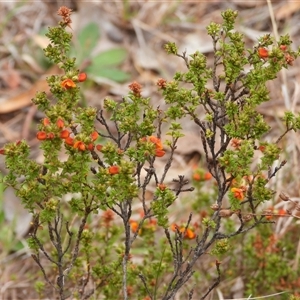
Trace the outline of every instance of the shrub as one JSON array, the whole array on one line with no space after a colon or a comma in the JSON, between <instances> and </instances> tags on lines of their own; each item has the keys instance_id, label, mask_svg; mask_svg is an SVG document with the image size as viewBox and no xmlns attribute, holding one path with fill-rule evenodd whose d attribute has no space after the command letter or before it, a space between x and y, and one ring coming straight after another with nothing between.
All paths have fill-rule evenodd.
<instances>
[{"instance_id":1,"label":"shrub","mask_svg":"<svg viewBox=\"0 0 300 300\"><path fill-rule=\"evenodd\" d=\"M215 257L215 271L209 275L210 282L197 288L197 299L203 299L220 283L222 270L220 259L232 249L231 238L244 234L259 225L270 226L277 212L263 210L263 204L274 195L268 184L287 162L280 159L281 150L277 144L289 131L300 129L300 117L286 111L283 121L285 130L276 142L267 142L264 138L270 129L263 116L257 110L258 105L270 100L266 83L276 78L279 71L292 65L299 53L292 50L289 35L283 36L277 42L269 35L262 36L252 49L245 49L243 34L233 30L237 12L228 9L222 13L223 24L210 23L206 32L211 36L214 48L213 64L209 68L205 56L198 51L191 55L179 54L175 43L168 43L165 47L166 51L183 59L187 68L187 72L177 72L171 82L160 78L157 83L167 106L165 111L152 106L150 99L142 97L142 87L137 81L129 85L130 93L119 102L106 97L100 110L90 107L79 107L80 83L89 76L76 69L76 59L68 56L72 35L69 31L71 10L62 6L58 12L62 19L57 27L49 28L48 36L51 42L44 51L45 56L64 71L63 75L52 75L46 79L56 101L53 105L44 92L39 92L32 101L46 115L38 127L37 137L44 155L44 162L40 164L29 158L30 149L25 140L7 144L0 152L4 155L9 172L3 180L6 186L13 187L24 206L33 215L32 230L28 241L34 260L40 268L45 280L56 292L59 299L75 298L86 299L90 297L110 299L173 299L185 285L185 299L192 299L195 289L190 283L192 276L197 283L203 278L195 269L198 261L208 255ZM184 176L178 175L172 185L166 182L166 176L170 169L178 140L183 136L181 122L186 119L198 126L202 141L208 170L196 169L193 178L199 201L192 206L197 211L201 200L207 211L199 223L193 221L192 210L184 223L170 224L169 217L175 202L180 201L179 195L195 190ZM214 182L210 193L200 192L207 179ZM158 171L157 163L160 159L165 161L163 169ZM284 211L284 215L293 216L293 211ZM151 185L155 186L154 192L148 192ZM134 217L134 212L139 212L139 218ZM66 159L60 159L63 152Z\"/></svg>"}]
</instances>

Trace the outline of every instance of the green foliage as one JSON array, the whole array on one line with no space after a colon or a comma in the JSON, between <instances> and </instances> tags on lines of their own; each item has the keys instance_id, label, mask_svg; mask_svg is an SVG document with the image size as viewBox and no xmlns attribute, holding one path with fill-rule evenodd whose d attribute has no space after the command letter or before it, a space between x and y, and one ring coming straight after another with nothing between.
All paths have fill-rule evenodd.
<instances>
[{"instance_id":1,"label":"green foliage","mask_svg":"<svg viewBox=\"0 0 300 300\"><path fill-rule=\"evenodd\" d=\"M80 65L87 61L90 61L88 67L84 71L88 73L90 78L96 81L100 78L107 78L119 82L123 82L129 79L129 75L118 68L119 65L124 62L127 57L127 53L126 49L122 48L115 48L98 53L94 55L94 50L97 44L100 39L100 33L98 25L94 23L88 23L78 34L76 46L73 51L75 56L76 56L77 64Z\"/></svg>"},{"instance_id":2,"label":"green foliage","mask_svg":"<svg viewBox=\"0 0 300 300\"><path fill-rule=\"evenodd\" d=\"M265 119L257 110L258 105L270 99L266 83L274 79L282 68L287 68L299 54L290 49L291 42L287 34L277 42L269 35L265 35L255 47L246 50L243 35L234 29L237 12L230 10L223 11L221 24L212 23L206 28L215 49L213 64L209 66L205 55L198 51L188 56L179 53L175 43L165 45L166 52L184 59L187 72L177 72L171 81L160 79L157 84L168 107L165 112L153 106L150 99L142 96L142 86L135 82L129 85L130 93L118 102L107 97L99 111L92 107L79 107L81 82L87 77L79 71L77 65L90 58L93 62L85 71L93 78L104 76L116 80L125 80L127 75L114 68L126 58L124 49L115 49L91 56L100 34L95 24L88 24L78 36L76 51L77 61L69 55L72 35L68 31L70 12L64 7L63 19L58 26L49 29L50 44L44 51L46 56L63 70L65 74L48 76L47 81L55 100L51 102L42 91L32 100L45 115L38 126L37 138L45 161L39 163L30 158L30 149L25 140L7 144L0 152L4 155L9 174L3 178L3 184L13 187L25 208L33 214L33 228L27 243L34 253L32 257L40 268L46 282L52 286L59 300L71 297L86 299L92 296L107 299L127 299L131 296L141 299L172 299L193 277L197 262L206 254L215 257L223 257L234 249L230 239L246 233L259 225L266 229L272 222L260 204L272 198L273 192L267 185L286 163L280 159L281 150L277 145L287 132L299 129L299 118L288 111L283 119L286 129L276 142L266 142L264 138L270 128ZM171 167L178 140L183 136L181 124L187 117L199 127L208 172L197 168L192 176L197 195L188 207L189 218L183 222L170 224L174 203L180 201L179 194L195 190L182 174L170 184L165 179ZM271 251L267 265L263 265L265 274L259 274L262 282L267 275L266 286L271 289L272 282L289 276L289 269L277 253ZM203 300L221 280L221 268L218 259L215 264L217 278L209 277L210 283L197 289ZM250 237L247 248L249 261L253 258L255 270L259 269L261 257L250 246L253 242ZM256 280L246 282L249 293L259 288ZM192 207L197 213L200 209L200 222L193 222ZM266 232L259 251L268 247L264 243L270 235ZM44 285L36 284L35 288L40 295ZM205 181L213 180L208 193ZM274 265L281 271L274 276ZM164 157L163 167L156 161ZM194 278L197 282L201 276L197 273ZM193 294L195 288L190 288L189 295ZM55 270L55 281L50 271ZM162 141L165 134L167 141Z\"/></svg>"}]
</instances>

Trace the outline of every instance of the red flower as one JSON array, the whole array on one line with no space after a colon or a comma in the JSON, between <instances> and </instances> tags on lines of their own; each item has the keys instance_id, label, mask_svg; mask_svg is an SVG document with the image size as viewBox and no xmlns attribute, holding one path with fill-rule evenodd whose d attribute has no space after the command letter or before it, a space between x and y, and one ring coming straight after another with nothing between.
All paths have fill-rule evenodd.
<instances>
[{"instance_id":1,"label":"red flower","mask_svg":"<svg viewBox=\"0 0 300 300\"><path fill-rule=\"evenodd\" d=\"M70 132L69 131L65 129L66 130L62 130L60 133L60 138L65 139L69 137L70 136Z\"/></svg>"},{"instance_id":2,"label":"red flower","mask_svg":"<svg viewBox=\"0 0 300 300\"><path fill-rule=\"evenodd\" d=\"M68 78L69 79L66 79L61 82L61 86L66 89L68 89L75 88L76 86L76 85L73 80Z\"/></svg>"},{"instance_id":3,"label":"red flower","mask_svg":"<svg viewBox=\"0 0 300 300\"><path fill-rule=\"evenodd\" d=\"M103 145L99 144L97 146L96 144L96 148L100 153L103 147Z\"/></svg>"},{"instance_id":4,"label":"red flower","mask_svg":"<svg viewBox=\"0 0 300 300\"><path fill-rule=\"evenodd\" d=\"M258 53L259 57L265 59L269 57L269 53L268 49L267 49L263 47L259 47L258 49Z\"/></svg>"},{"instance_id":5,"label":"red flower","mask_svg":"<svg viewBox=\"0 0 300 300\"><path fill-rule=\"evenodd\" d=\"M51 132L47 134L47 139L54 139L55 137L54 133L52 132Z\"/></svg>"},{"instance_id":6,"label":"red flower","mask_svg":"<svg viewBox=\"0 0 300 300\"><path fill-rule=\"evenodd\" d=\"M64 126L64 121L60 118L59 118L56 123L57 127L59 128L63 128Z\"/></svg>"},{"instance_id":7,"label":"red flower","mask_svg":"<svg viewBox=\"0 0 300 300\"><path fill-rule=\"evenodd\" d=\"M137 221L129 220L131 221L129 221L132 232L135 233L137 232L138 228L139 225ZM141 228L139 231L139 235L141 232Z\"/></svg>"},{"instance_id":8,"label":"red flower","mask_svg":"<svg viewBox=\"0 0 300 300\"><path fill-rule=\"evenodd\" d=\"M282 50L284 53L287 49L287 45L281 45L279 46L280 50Z\"/></svg>"},{"instance_id":9,"label":"red flower","mask_svg":"<svg viewBox=\"0 0 300 300\"><path fill-rule=\"evenodd\" d=\"M40 132L37 132L36 136L38 140L45 140L47 137L47 133L43 131L38 131Z\"/></svg>"},{"instance_id":10,"label":"red flower","mask_svg":"<svg viewBox=\"0 0 300 300\"><path fill-rule=\"evenodd\" d=\"M244 189L238 188L231 188L231 192L233 193L235 198L242 201L244 198Z\"/></svg>"},{"instance_id":11,"label":"red flower","mask_svg":"<svg viewBox=\"0 0 300 300\"><path fill-rule=\"evenodd\" d=\"M43 121L42 121L44 126L46 126L50 125L50 120L48 118L44 118Z\"/></svg>"},{"instance_id":12,"label":"red flower","mask_svg":"<svg viewBox=\"0 0 300 300\"><path fill-rule=\"evenodd\" d=\"M185 226L183 226L179 227L177 224L173 223L171 226L171 230L175 232L178 230L178 231L182 233L186 232L185 233L184 237L188 239L193 239L197 236L196 235L192 229L191 228L187 228L185 231Z\"/></svg>"},{"instance_id":13,"label":"red flower","mask_svg":"<svg viewBox=\"0 0 300 300\"><path fill-rule=\"evenodd\" d=\"M74 144L74 139L72 137L68 137L65 139L65 143L68 145L73 146Z\"/></svg>"},{"instance_id":14,"label":"red flower","mask_svg":"<svg viewBox=\"0 0 300 300\"><path fill-rule=\"evenodd\" d=\"M86 149L86 148L85 144L81 141L76 141L73 146L73 148L77 149L81 151L85 151Z\"/></svg>"},{"instance_id":15,"label":"red flower","mask_svg":"<svg viewBox=\"0 0 300 300\"><path fill-rule=\"evenodd\" d=\"M118 174L120 171L120 167L116 165L112 166L111 165L108 169L109 174L114 175Z\"/></svg>"},{"instance_id":16,"label":"red flower","mask_svg":"<svg viewBox=\"0 0 300 300\"><path fill-rule=\"evenodd\" d=\"M84 73L80 73L78 76L78 81L80 82L84 82L87 78L87 74L83 72Z\"/></svg>"},{"instance_id":17,"label":"red flower","mask_svg":"<svg viewBox=\"0 0 300 300\"><path fill-rule=\"evenodd\" d=\"M99 135L97 131L93 131L95 132L92 132L91 137L93 141L98 140L96 139L100 136Z\"/></svg>"},{"instance_id":18,"label":"red flower","mask_svg":"<svg viewBox=\"0 0 300 300\"><path fill-rule=\"evenodd\" d=\"M88 150L90 151L94 150L95 146L93 143L89 143L87 147Z\"/></svg>"},{"instance_id":19,"label":"red flower","mask_svg":"<svg viewBox=\"0 0 300 300\"><path fill-rule=\"evenodd\" d=\"M155 152L155 156L158 157L163 157L164 156L166 152L165 151L160 149L156 149Z\"/></svg>"},{"instance_id":20,"label":"red flower","mask_svg":"<svg viewBox=\"0 0 300 300\"><path fill-rule=\"evenodd\" d=\"M206 172L204 175L204 180L210 180L212 178L212 174L210 172Z\"/></svg>"},{"instance_id":21,"label":"red flower","mask_svg":"<svg viewBox=\"0 0 300 300\"><path fill-rule=\"evenodd\" d=\"M198 173L194 173L193 175L193 179L196 181L201 181L201 175Z\"/></svg>"},{"instance_id":22,"label":"red flower","mask_svg":"<svg viewBox=\"0 0 300 300\"><path fill-rule=\"evenodd\" d=\"M0 154L3 155L5 155L5 149L3 148L0 149Z\"/></svg>"}]
</instances>

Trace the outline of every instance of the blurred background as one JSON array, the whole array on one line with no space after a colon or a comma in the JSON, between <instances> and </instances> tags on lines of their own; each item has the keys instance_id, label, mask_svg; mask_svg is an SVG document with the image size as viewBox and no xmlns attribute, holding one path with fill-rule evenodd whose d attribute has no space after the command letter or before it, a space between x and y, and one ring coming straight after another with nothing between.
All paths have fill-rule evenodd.
<instances>
[{"instance_id":1,"label":"blurred background","mask_svg":"<svg viewBox=\"0 0 300 300\"><path fill-rule=\"evenodd\" d=\"M71 31L74 35L71 53L77 56L78 69L88 74L88 80L82 86L82 105L88 105L100 108L103 100L107 96L118 99L127 94L129 84L133 81L139 82L143 87L143 96L150 97L155 105L161 105L161 97L157 90L156 81L160 78L171 79L177 70L185 70L184 61L166 54L163 48L164 44L169 41L176 43L181 52L186 51L189 55L197 50L207 55L209 63L212 57L212 44L205 28L212 21L221 22L221 11L230 8L238 11L237 29L244 34L247 47L255 47L260 36L269 33L276 37L289 33L293 42L294 51L300 44L300 1L240 1L236 0L220 1L171 1L131 1L127 0L95 1L18 1L0 2L0 149L5 143L26 139L31 147L35 158L41 159L36 138L36 125L44 115L31 105L31 100L39 90L47 90L46 76L60 72L43 57L43 50L49 42L45 36L48 26L55 26L59 20L57 13L58 8L63 5L73 9ZM26 244L23 239L30 225L30 216L21 207L19 201L10 190L4 191L0 184L0 263L7 268L0 268L0 297L9 291L11 299L23 299L13 293L19 287L27 287L30 281L23 276L31 265L31 261L25 259L23 267L18 272L18 278L23 278L17 282L9 277L18 269L12 262L26 252ZM299 111L300 77L298 59L290 69L281 72L279 77L269 84L271 101L260 106L259 111L264 114L273 129L267 139L271 140L284 132L279 120L285 110ZM299 159L300 141L298 133L291 132L282 145L288 162L275 184L277 189L287 191L295 200L299 200ZM202 154L198 131L188 124L185 128L186 137L181 145L192 144L189 149L179 147L178 156L189 157L180 164L180 173L184 169L189 175L192 166ZM6 173L3 156L0 156L0 175ZM295 243L298 255L300 250Z\"/></svg>"}]
</instances>

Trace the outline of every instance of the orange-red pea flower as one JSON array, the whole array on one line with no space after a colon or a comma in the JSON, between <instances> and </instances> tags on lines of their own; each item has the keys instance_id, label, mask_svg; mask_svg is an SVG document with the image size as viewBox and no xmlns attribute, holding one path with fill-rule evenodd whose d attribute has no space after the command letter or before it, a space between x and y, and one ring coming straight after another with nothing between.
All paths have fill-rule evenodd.
<instances>
[{"instance_id":1,"label":"orange-red pea flower","mask_svg":"<svg viewBox=\"0 0 300 300\"><path fill-rule=\"evenodd\" d=\"M0 154L3 155L5 155L5 149L3 148L0 149Z\"/></svg>"},{"instance_id":2,"label":"orange-red pea flower","mask_svg":"<svg viewBox=\"0 0 300 300\"><path fill-rule=\"evenodd\" d=\"M78 78L79 83L80 82L84 82L87 78L87 74L83 72L81 73L79 73Z\"/></svg>"},{"instance_id":3,"label":"orange-red pea flower","mask_svg":"<svg viewBox=\"0 0 300 300\"><path fill-rule=\"evenodd\" d=\"M76 85L72 79L68 78L66 79L61 82L61 86L66 89L68 89L75 88L76 86Z\"/></svg>"},{"instance_id":4,"label":"orange-red pea flower","mask_svg":"<svg viewBox=\"0 0 300 300\"><path fill-rule=\"evenodd\" d=\"M97 139L99 135L97 131L93 131L95 132L92 132L91 137L93 141L97 140Z\"/></svg>"},{"instance_id":5,"label":"orange-red pea flower","mask_svg":"<svg viewBox=\"0 0 300 300\"><path fill-rule=\"evenodd\" d=\"M65 143L68 145L73 146L74 144L74 139L72 137L68 137L65 139Z\"/></svg>"},{"instance_id":6,"label":"orange-red pea flower","mask_svg":"<svg viewBox=\"0 0 300 300\"><path fill-rule=\"evenodd\" d=\"M184 237L190 239L194 239L196 236L195 232L190 228L185 229L185 226L182 226L180 227L176 224L174 222L171 226L171 230L175 232L178 230L178 231L182 233L186 232L185 233Z\"/></svg>"},{"instance_id":7,"label":"orange-red pea flower","mask_svg":"<svg viewBox=\"0 0 300 300\"><path fill-rule=\"evenodd\" d=\"M204 180L210 180L212 178L212 174L210 172L206 172L204 175Z\"/></svg>"},{"instance_id":8,"label":"orange-red pea flower","mask_svg":"<svg viewBox=\"0 0 300 300\"><path fill-rule=\"evenodd\" d=\"M60 118L59 118L56 123L57 127L59 128L63 128L64 126L64 121Z\"/></svg>"},{"instance_id":9,"label":"orange-red pea flower","mask_svg":"<svg viewBox=\"0 0 300 300\"><path fill-rule=\"evenodd\" d=\"M51 132L47 134L47 139L54 139L55 137L54 133L52 132Z\"/></svg>"},{"instance_id":10,"label":"orange-red pea flower","mask_svg":"<svg viewBox=\"0 0 300 300\"><path fill-rule=\"evenodd\" d=\"M284 51L283 52L287 50L287 45L281 45L279 46L280 50Z\"/></svg>"},{"instance_id":11,"label":"orange-red pea flower","mask_svg":"<svg viewBox=\"0 0 300 300\"><path fill-rule=\"evenodd\" d=\"M86 149L86 148L85 144L81 141L76 141L73 146L73 148L77 149L81 151L85 151Z\"/></svg>"},{"instance_id":12,"label":"orange-red pea flower","mask_svg":"<svg viewBox=\"0 0 300 300\"><path fill-rule=\"evenodd\" d=\"M50 125L50 120L48 118L44 118L42 122L44 126L46 126Z\"/></svg>"},{"instance_id":13,"label":"orange-red pea flower","mask_svg":"<svg viewBox=\"0 0 300 300\"><path fill-rule=\"evenodd\" d=\"M139 225L137 221L131 220L129 221L132 232L135 233L137 232ZM139 235L141 232L141 228L139 231Z\"/></svg>"},{"instance_id":14,"label":"orange-red pea flower","mask_svg":"<svg viewBox=\"0 0 300 300\"><path fill-rule=\"evenodd\" d=\"M112 166L111 165L108 169L109 174L114 175L119 174L120 170L120 167L116 165Z\"/></svg>"},{"instance_id":15,"label":"orange-red pea flower","mask_svg":"<svg viewBox=\"0 0 300 300\"><path fill-rule=\"evenodd\" d=\"M196 172L196 173L193 174L192 178L196 181L201 181L201 175L200 174Z\"/></svg>"},{"instance_id":16,"label":"orange-red pea flower","mask_svg":"<svg viewBox=\"0 0 300 300\"><path fill-rule=\"evenodd\" d=\"M97 143L96 148L100 153L103 147L103 145L99 144L98 145Z\"/></svg>"},{"instance_id":17,"label":"orange-red pea flower","mask_svg":"<svg viewBox=\"0 0 300 300\"><path fill-rule=\"evenodd\" d=\"M95 146L93 143L89 143L87 147L88 150L90 151L94 150Z\"/></svg>"},{"instance_id":18,"label":"orange-red pea flower","mask_svg":"<svg viewBox=\"0 0 300 300\"><path fill-rule=\"evenodd\" d=\"M233 193L235 198L242 201L244 198L244 189L238 188L237 188L233 187L235 188L231 188L231 192Z\"/></svg>"},{"instance_id":19,"label":"orange-red pea flower","mask_svg":"<svg viewBox=\"0 0 300 300\"><path fill-rule=\"evenodd\" d=\"M62 130L60 133L60 137L61 139L65 139L69 137L70 136L70 132L69 131L65 129L66 130Z\"/></svg>"},{"instance_id":20,"label":"orange-red pea flower","mask_svg":"<svg viewBox=\"0 0 300 300\"><path fill-rule=\"evenodd\" d=\"M37 132L36 136L38 140L43 140L47 139L47 133L43 131L38 131L40 132Z\"/></svg>"},{"instance_id":21,"label":"orange-red pea flower","mask_svg":"<svg viewBox=\"0 0 300 300\"><path fill-rule=\"evenodd\" d=\"M264 59L269 57L269 53L268 49L267 49L263 47L259 47L258 49L258 53L259 57Z\"/></svg>"},{"instance_id":22,"label":"orange-red pea flower","mask_svg":"<svg viewBox=\"0 0 300 300\"><path fill-rule=\"evenodd\" d=\"M163 157L164 156L166 152L164 150L160 149L156 149L155 152L155 156L158 157Z\"/></svg>"},{"instance_id":23,"label":"orange-red pea flower","mask_svg":"<svg viewBox=\"0 0 300 300\"><path fill-rule=\"evenodd\" d=\"M185 233L185 238L192 239L193 239L197 236L196 235L192 229L188 228L187 229Z\"/></svg>"}]
</instances>

